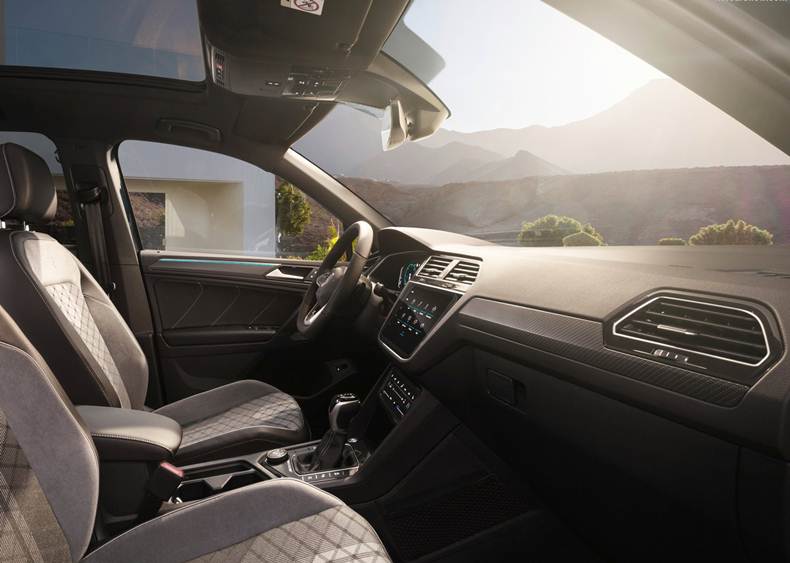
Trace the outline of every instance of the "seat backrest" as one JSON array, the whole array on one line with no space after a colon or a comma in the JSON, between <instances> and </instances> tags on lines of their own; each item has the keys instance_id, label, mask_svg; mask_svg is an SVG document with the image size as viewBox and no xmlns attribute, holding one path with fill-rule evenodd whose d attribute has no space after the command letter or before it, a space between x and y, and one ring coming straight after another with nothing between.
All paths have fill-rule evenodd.
<instances>
[{"instance_id":1,"label":"seat backrest","mask_svg":"<svg viewBox=\"0 0 790 563\"><path fill-rule=\"evenodd\" d=\"M0 561L38 561L55 562L79 560L88 549L95 521L99 490L99 463L92 439L75 412L70 401L44 361L4 310L0 309L0 498Z\"/></svg>"},{"instance_id":2,"label":"seat backrest","mask_svg":"<svg viewBox=\"0 0 790 563\"><path fill-rule=\"evenodd\" d=\"M57 376L63 388L74 403L141 409L144 403L148 380L148 368L144 353L118 311L91 275L73 254L50 236L19 228L0 229L0 267L3 272L3 281L0 285L0 305L11 315ZM8 143L0 145L0 219L36 225L51 221L58 204L51 172L43 159L21 146Z\"/></svg>"}]
</instances>

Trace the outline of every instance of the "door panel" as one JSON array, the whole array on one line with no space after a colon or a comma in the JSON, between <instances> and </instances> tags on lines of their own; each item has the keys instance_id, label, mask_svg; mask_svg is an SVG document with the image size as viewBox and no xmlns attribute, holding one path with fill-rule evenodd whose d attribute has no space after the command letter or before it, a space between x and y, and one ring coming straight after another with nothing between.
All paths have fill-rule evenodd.
<instances>
[{"instance_id":1,"label":"door panel","mask_svg":"<svg viewBox=\"0 0 790 563\"><path fill-rule=\"evenodd\" d=\"M164 391L168 402L230 382L246 378L266 379L266 374L257 371L267 354L286 349L310 346L294 330L295 313L311 280L317 264L294 261L216 256L200 256L158 251L142 251L141 260L153 316Z\"/></svg>"},{"instance_id":2,"label":"door panel","mask_svg":"<svg viewBox=\"0 0 790 563\"><path fill-rule=\"evenodd\" d=\"M163 335L169 341L171 336L179 335L180 343L189 344L187 335L192 334L196 339L204 333L232 331L239 334L241 342L249 338L243 335L243 331L261 333L282 327L299 304L301 297L298 293L281 291L273 289L260 289L233 284L204 281L179 281L171 279L158 279L154 284L155 299L158 305Z\"/></svg>"}]
</instances>

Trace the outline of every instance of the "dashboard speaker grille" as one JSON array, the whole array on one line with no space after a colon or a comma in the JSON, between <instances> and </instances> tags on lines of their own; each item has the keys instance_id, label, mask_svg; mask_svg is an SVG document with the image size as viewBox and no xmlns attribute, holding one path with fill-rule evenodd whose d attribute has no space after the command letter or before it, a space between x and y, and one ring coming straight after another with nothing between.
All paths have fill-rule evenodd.
<instances>
[{"instance_id":1,"label":"dashboard speaker grille","mask_svg":"<svg viewBox=\"0 0 790 563\"><path fill-rule=\"evenodd\" d=\"M769 355L770 351L765 328L757 315L748 310L700 301L670 297L659 297L649 301L627 315L615 324L614 331L616 335L639 340L737 363L753 366L760 365Z\"/></svg>"}]
</instances>

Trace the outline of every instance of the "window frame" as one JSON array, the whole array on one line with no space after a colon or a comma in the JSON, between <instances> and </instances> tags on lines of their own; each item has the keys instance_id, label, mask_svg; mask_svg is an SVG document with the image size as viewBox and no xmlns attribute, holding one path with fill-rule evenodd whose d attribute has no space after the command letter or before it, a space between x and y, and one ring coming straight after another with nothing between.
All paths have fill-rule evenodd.
<instances>
[{"instance_id":1,"label":"window frame","mask_svg":"<svg viewBox=\"0 0 790 563\"><path fill-rule=\"evenodd\" d=\"M187 143L174 142L133 137L129 137L116 142L112 147L110 155L118 169L120 182L121 194L124 210L138 255L143 251L178 254L190 254L223 257L230 257L250 259L259 258L281 262L294 262L310 264L317 264L322 261L305 258L292 258L285 256L278 256L279 249L275 249L274 255L262 254L250 254L241 249L236 251L213 251L206 249L155 249L145 248L141 237L138 223L123 170L122 160L120 156L120 148L123 142L130 141L166 145L182 148L208 152L234 159L257 168L263 172L271 175L282 180L293 184L304 196L314 200L334 218L339 225L339 234L343 232L347 225L336 210L302 189L297 182L284 175L270 171L262 165L240 156L202 146L194 146ZM275 207L275 219L273 227L276 237L278 224ZM333 176L326 174L331 178L336 181ZM345 190L349 189L340 184Z\"/></svg>"}]
</instances>

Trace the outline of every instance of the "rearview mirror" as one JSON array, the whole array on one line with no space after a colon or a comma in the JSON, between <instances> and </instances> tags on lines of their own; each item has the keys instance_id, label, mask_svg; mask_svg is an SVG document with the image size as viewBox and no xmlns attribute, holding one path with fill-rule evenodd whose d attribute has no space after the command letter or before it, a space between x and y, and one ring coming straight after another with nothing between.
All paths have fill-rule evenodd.
<instances>
[{"instance_id":1,"label":"rearview mirror","mask_svg":"<svg viewBox=\"0 0 790 563\"><path fill-rule=\"evenodd\" d=\"M382 121L382 146L384 151L388 151L398 147L407 141L407 125L405 115L400 101L396 99L386 108Z\"/></svg>"}]
</instances>

